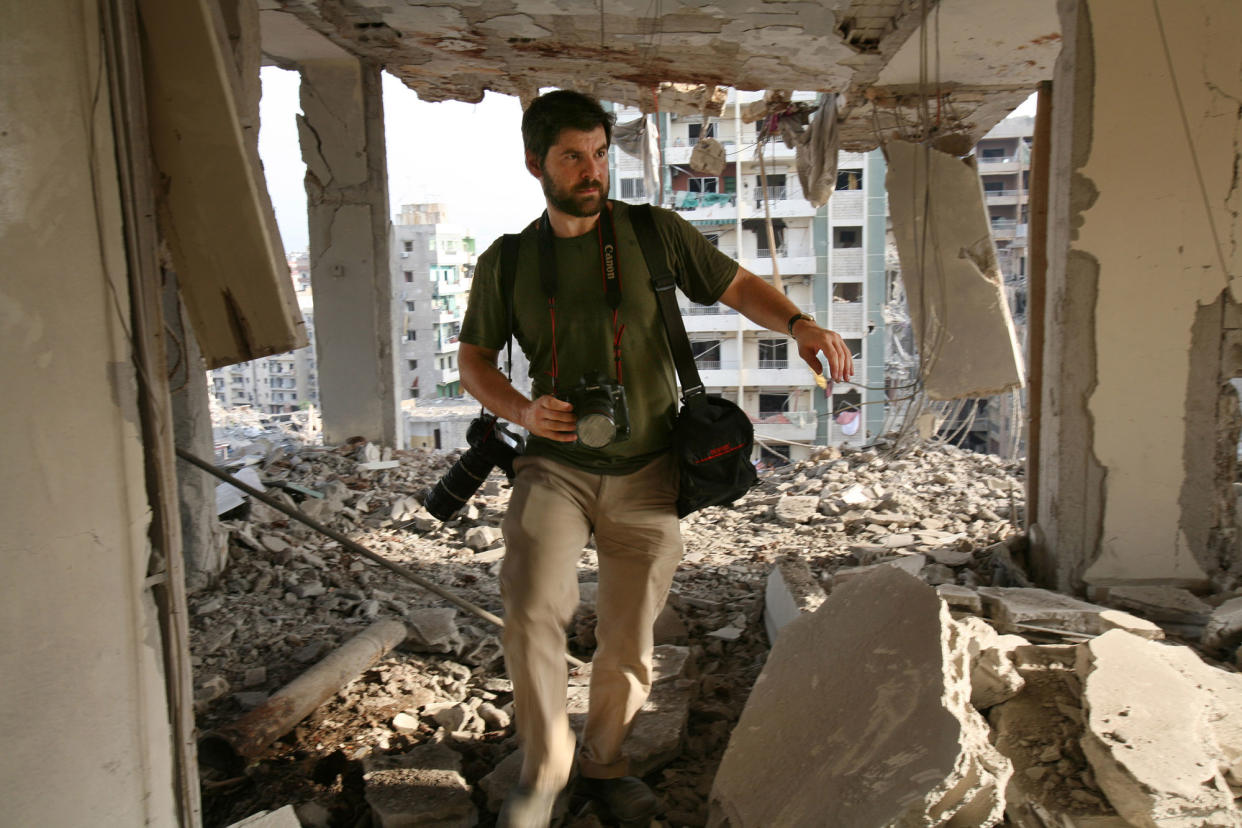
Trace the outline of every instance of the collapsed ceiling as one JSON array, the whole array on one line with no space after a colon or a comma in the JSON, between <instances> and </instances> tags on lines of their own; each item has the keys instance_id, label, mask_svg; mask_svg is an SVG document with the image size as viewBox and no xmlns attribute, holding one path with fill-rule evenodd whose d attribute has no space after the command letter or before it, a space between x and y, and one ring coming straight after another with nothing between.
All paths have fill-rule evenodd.
<instances>
[{"instance_id":1,"label":"collapsed ceiling","mask_svg":"<svg viewBox=\"0 0 1242 828\"><path fill-rule=\"evenodd\" d=\"M1040 81L1051 78L1060 38L1054 0L683 0L362 0L260 0L264 53L281 66L349 54L378 62L426 100L479 101L487 89L530 99L543 87L573 88L648 111L718 114L725 97L721 87L823 91L840 93L842 148L868 150L887 137L934 138L948 135L967 136L970 145L1025 99Z\"/></svg>"}]
</instances>

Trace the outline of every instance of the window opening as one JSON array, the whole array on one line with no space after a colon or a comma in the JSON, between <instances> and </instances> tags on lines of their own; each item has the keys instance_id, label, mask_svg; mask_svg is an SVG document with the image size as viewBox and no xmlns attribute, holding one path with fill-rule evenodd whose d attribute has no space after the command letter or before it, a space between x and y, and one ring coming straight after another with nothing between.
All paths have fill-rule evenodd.
<instances>
[{"instance_id":1,"label":"window opening","mask_svg":"<svg viewBox=\"0 0 1242 828\"><path fill-rule=\"evenodd\" d=\"M759 369L782 369L788 367L787 352L788 339L760 339L758 343L759 347Z\"/></svg>"}]
</instances>

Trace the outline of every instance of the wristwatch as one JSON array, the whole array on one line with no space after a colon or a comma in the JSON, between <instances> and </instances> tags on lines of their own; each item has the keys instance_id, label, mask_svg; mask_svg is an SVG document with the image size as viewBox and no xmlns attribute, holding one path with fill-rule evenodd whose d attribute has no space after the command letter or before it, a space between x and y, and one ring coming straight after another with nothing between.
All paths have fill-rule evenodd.
<instances>
[{"instance_id":1,"label":"wristwatch","mask_svg":"<svg viewBox=\"0 0 1242 828\"><path fill-rule=\"evenodd\" d=\"M807 314L802 312L799 312L790 318L787 323L787 329L789 336L794 337L794 326L798 320L805 320L814 324L814 318Z\"/></svg>"}]
</instances>

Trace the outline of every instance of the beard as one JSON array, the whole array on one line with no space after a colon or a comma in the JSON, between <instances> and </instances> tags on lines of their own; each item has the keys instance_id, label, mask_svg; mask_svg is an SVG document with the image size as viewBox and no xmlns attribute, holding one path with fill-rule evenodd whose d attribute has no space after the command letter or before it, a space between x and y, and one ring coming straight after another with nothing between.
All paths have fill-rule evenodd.
<instances>
[{"instance_id":1,"label":"beard","mask_svg":"<svg viewBox=\"0 0 1242 828\"><path fill-rule=\"evenodd\" d=\"M607 188L606 181L597 180L578 184L572 187L562 187L552 180L552 176L548 175L546 169L541 181L543 190L549 204L561 212L579 218L587 218L599 215L605 203ZM583 189L596 188L593 194L582 194Z\"/></svg>"}]
</instances>

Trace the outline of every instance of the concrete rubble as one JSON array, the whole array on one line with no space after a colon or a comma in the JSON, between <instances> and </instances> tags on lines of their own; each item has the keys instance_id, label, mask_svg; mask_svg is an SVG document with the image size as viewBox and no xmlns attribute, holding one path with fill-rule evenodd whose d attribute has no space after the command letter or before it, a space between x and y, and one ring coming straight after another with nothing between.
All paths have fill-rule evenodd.
<instances>
[{"instance_id":1,"label":"concrete rubble","mask_svg":"<svg viewBox=\"0 0 1242 828\"><path fill-rule=\"evenodd\" d=\"M656 629L657 673L651 699L638 717L629 748L663 803L662 826L703 826L729 809L747 825L778 787L756 785L726 752L731 736L753 759L776 746L773 767L784 761L825 778L788 794L790 814L821 790L853 790L859 774L836 778L830 772L859 750L874 760L867 784L890 791L870 804L880 809L849 825L988 825L1004 817L1015 824L1111 827L1121 806L1132 814L1146 805L1111 780L1122 771L1096 770L1085 749L1092 687L1102 684L1111 659L1094 658L1094 680L1078 677L1082 648L1121 635L1170 652L1180 647L1149 640L1186 631L1186 615L1169 622L1101 596L1095 604L1029 588L1021 569L1022 488L1016 464L951 448L916 447L891 457L879 450L822 449L813 459L770 471L733 509L708 509L682 521L686 552ZM248 769L246 783L207 787L204 824L218 827L293 803L306 824L354 824L369 810L376 825L491 823L521 764L498 630L260 504L244 504L222 522L230 537L230 563L222 575L190 597L199 729L232 721L307 668L306 664L381 617L400 620L411 630L407 640L316 710ZM460 455L426 450L391 452L392 468L365 468L374 453L361 444L298 447L277 440L250 464L270 492L375 551L495 613L502 613L497 576L504 552L499 530L510 488L497 471L455 519L441 523L422 510L421 498ZM589 662L594 642L596 555L589 545L581 554L580 606L567 633L570 652ZM1229 594L1212 599L1199 627L1216 658L1234 660L1242 627ZM1229 768L1238 744L1227 723L1215 731L1222 784L1237 784ZM431 784L445 800L424 814L401 787ZM584 715L589 668L571 679L570 709L576 723ZM786 718L742 712L772 695L786 700ZM850 694L834 702L823 695L835 675L850 676ZM569 824L597 824L573 803ZM905 763L926 770L915 778L891 772ZM875 664L859 655L878 647L887 654ZM879 703L888 718L858 712ZM832 807L864 808L848 796Z\"/></svg>"}]
</instances>

